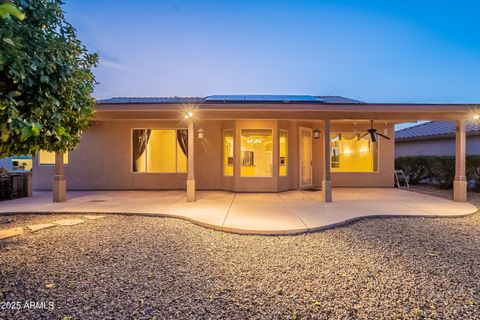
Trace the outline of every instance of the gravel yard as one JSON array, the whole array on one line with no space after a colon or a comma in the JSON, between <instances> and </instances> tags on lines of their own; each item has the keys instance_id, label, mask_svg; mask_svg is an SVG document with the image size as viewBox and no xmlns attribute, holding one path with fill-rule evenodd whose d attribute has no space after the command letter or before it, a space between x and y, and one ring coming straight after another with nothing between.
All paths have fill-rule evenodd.
<instances>
[{"instance_id":1,"label":"gravel yard","mask_svg":"<svg viewBox=\"0 0 480 320\"><path fill-rule=\"evenodd\" d=\"M449 219L407 218L392 218L364 220L324 232L294 236L244 236L213 231L178 219L123 216L112 216L70 227L56 227L0 241L0 299L3 303L0 318L11 319L297 319L397 319L407 318L480 319L480 217L478 213L470 217ZM7 228L67 217L66 215L0 217L0 227ZM24 304L31 301L47 303L46 309L25 308ZM14 310L7 303L21 302L22 308ZM54 303L54 310L48 310L48 303Z\"/></svg>"}]
</instances>

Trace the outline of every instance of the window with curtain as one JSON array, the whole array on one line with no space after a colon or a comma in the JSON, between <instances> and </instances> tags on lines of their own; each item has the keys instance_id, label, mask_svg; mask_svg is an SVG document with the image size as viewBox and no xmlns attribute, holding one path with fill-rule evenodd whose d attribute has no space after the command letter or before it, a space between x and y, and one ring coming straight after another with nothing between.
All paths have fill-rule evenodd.
<instances>
[{"instance_id":1,"label":"window with curtain","mask_svg":"<svg viewBox=\"0 0 480 320\"><path fill-rule=\"evenodd\" d=\"M332 133L330 137L331 157L331 172L374 172L378 171L378 142L372 142L367 136L363 138L359 138L360 135L355 133Z\"/></svg>"},{"instance_id":2,"label":"window with curtain","mask_svg":"<svg viewBox=\"0 0 480 320\"><path fill-rule=\"evenodd\" d=\"M271 177L273 164L272 131L271 129L241 129L241 176L246 177Z\"/></svg>"},{"instance_id":3,"label":"window with curtain","mask_svg":"<svg viewBox=\"0 0 480 320\"><path fill-rule=\"evenodd\" d=\"M233 176L234 174L234 130L225 130L223 134L223 158L224 176Z\"/></svg>"},{"instance_id":4,"label":"window with curtain","mask_svg":"<svg viewBox=\"0 0 480 320\"><path fill-rule=\"evenodd\" d=\"M288 131L286 130L282 130L282 128L279 132L279 176L287 176L288 168Z\"/></svg>"},{"instance_id":5,"label":"window with curtain","mask_svg":"<svg viewBox=\"0 0 480 320\"><path fill-rule=\"evenodd\" d=\"M187 129L135 129L132 133L132 158L133 172L154 173L182 173L187 171L188 139Z\"/></svg>"},{"instance_id":6,"label":"window with curtain","mask_svg":"<svg viewBox=\"0 0 480 320\"><path fill-rule=\"evenodd\" d=\"M51 152L43 150L40 150L38 154L39 160L39 164L42 165L54 165L55 163L55 152ZM68 152L65 152L63 156L63 158L64 164L68 164Z\"/></svg>"}]
</instances>

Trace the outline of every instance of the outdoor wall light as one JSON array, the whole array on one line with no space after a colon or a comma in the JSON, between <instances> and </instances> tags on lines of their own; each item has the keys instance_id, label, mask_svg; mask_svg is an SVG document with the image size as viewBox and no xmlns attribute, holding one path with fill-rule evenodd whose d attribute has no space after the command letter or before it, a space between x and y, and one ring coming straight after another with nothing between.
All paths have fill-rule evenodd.
<instances>
[{"instance_id":1,"label":"outdoor wall light","mask_svg":"<svg viewBox=\"0 0 480 320\"><path fill-rule=\"evenodd\" d=\"M319 139L321 135L321 132L318 128L313 131L313 135L314 139Z\"/></svg>"},{"instance_id":2,"label":"outdoor wall light","mask_svg":"<svg viewBox=\"0 0 480 320\"><path fill-rule=\"evenodd\" d=\"M480 119L480 114L475 114L472 116L473 120L475 120L476 121Z\"/></svg>"},{"instance_id":3,"label":"outdoor wall light","mask_svg":"<svg viewBox=\"0 0 480 320\"><path fill-rule=\"evenodd\" d=\"M200 129L197 130L198 138L199 139L203 139L204 137L204 130L200 128Z\"/></svg>"},{"instance_id":4,"label":"outdoor wall light","mask_svg":"<svg viewBox=\"0 0 480 320\"><path fill-rule=\"evenodd\" d=\"M193 112L187 112L184 117L185 119L189 119L193 117Z\"/></svg>"}]
</instances>

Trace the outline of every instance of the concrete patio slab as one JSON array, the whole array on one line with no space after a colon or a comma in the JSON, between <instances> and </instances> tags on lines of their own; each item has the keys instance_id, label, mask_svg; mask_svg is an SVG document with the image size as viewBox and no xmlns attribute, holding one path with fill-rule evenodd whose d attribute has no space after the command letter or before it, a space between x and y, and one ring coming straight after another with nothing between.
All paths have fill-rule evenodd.
<instances>
[{"instance_id":1,"label":"concrete patio slab","mask_svg":"<svg viewBox=\"0 0 480 320\"><path fill-rule=\"evenodd\" d=\"M20 228L12 228L10 229L0 230L0 240L12 237L19 235L22 235L24 232L23 228L19 227Z\"/></svg>"},{"instance_id":2,"label":"concrete patio slab","mask_svg":"<svg viewBox=\"0 0 480 320\"><path fill-rule=\"evenodd\" d=\"M387 216L457 217L474 213L479 209L470 203L460 203L429 195L391 188L334 188L333 193L334 203L322 203L320 191L290 191L279 193L236 193L221 191L197 191L197 202L186 202L186 195L184 191L73 191L68 193L68 201L60 203L52 203L50 192L36 192L33 197L4 201L0 209L0 214L29 213L62 213L85 214L85 219L99 218L105 216L100 214L111 213L172 217L185 219L204 226L224 231L252 234L291 234L314 231L328 228L366 217ZM75 219L64 219L54 222L61 225L74 225L84 221Z\"/></svg>"},{"instance_id":3,"label":"concrete patio slab","mask_svg":"<svg viewBox=\"0 0 480 320\"><path fill-rule=\"evenodd\" d=\"M44 229L54 227L57 225L53 223L45 223L43 224L39 224L27 225L28 229L33 232L35 232Z\"/></svg>"}]
</instances>

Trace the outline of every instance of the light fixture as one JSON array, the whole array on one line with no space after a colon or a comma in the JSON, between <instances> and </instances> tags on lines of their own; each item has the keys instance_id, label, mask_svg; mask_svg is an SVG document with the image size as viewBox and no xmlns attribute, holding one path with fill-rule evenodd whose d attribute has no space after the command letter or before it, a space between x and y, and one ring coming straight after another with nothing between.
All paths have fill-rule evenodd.
<instances>
[{"instance_id":1,"label":"light fixture","mask_svg":"<svg viewBox=\"0 0 480 320\"><path fill-rule=\"evenodd\" d=\"M191 112L187 112L184 117L185 119L189 119L193 117L193 112L189 111Z\"/></svg>"},{"instance_id":2,"label":"light fixture","mask_svg":"<svg viewBox=\"0 0 480 320\"><path fill-rule=\"evenodd\" d=\"M314 139L319 139L321 134L321 132L318 128L313 131L313 135Z\"/></svg>"},{"instance_id":3,"label":"light fixture","mask_svg":"<svg viewBox=\"0 0 480 320\"><path fill-rule=\"evenodd\" d=\"M255 147L259 145L263 142L264 139L257 137L250 137L246 142L250 145L254 147Z\"/></svg>"},{"instance_id":4,"label":"light fixture","mask_svg":"<svg viewBox=\"0 0 480 320\"><path fill-rule=\"evenodd\" d=\"M480 114L475 114L472 116L473 120L475 120L476 121L480 119Z\"/></svg>"},{"instance_id":5,"label":"light fixture","mask_svg":"<svg viewBox=\"0 0 480 320\"><path fill-rule=\"evenodd\" d=\"M344 151L343 149L343 154L346 155L350 155L352 153L350 149L345 149Z\"/></svg>"},{"instance_id":6,"label":"light fixture","mask_svg":"<svg viewBox=\"0 0 480 320\"><path fill-rule=\"evenodd\" d=\"M198 135L198 139L203 139L204 137L204 130L200 128L200 129L197 130Z\"/></svg>"}]
</instances>

